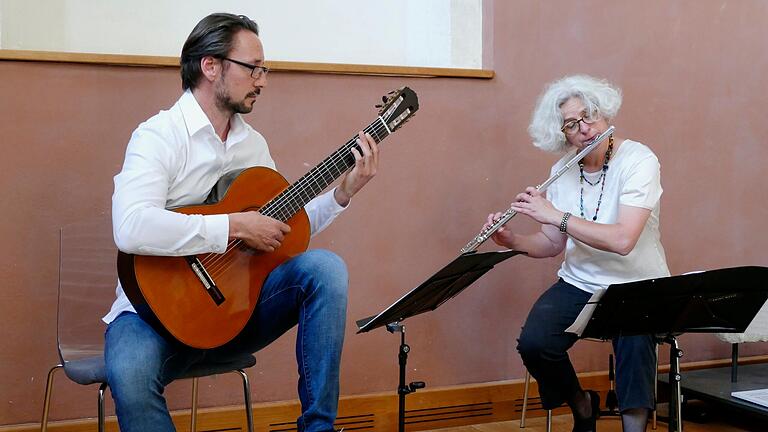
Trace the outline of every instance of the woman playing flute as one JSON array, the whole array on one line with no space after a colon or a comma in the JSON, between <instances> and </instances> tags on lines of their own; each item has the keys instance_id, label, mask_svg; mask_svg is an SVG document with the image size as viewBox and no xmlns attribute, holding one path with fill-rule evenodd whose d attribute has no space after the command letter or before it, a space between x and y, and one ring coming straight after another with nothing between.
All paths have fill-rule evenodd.
<instances>
[{"instance_id":1,"label":"woman playing flute","mask_svg":"<svg viewBox=\"0 0 768 432\"><path fill-rule=\"evenodd\" d=\"M593 293L612 284L669 276L664 250L660 241L659 222L660 199L662 192L659 160L648 147L638 142L611 136L592 151L575 167L564 174L543 193L530 186L516 197L510 208L541 223L540 231L527 234L516 233L508 227L499 228L491 238L499 245L522 251L535 258L553 257L565 251L564 260L558 272L558 279L534 304L522 329L517 348L527 369L538 382L543 408L551 409L565 403L572 409L575 431L595 431L595 422L599 412L599 397L596 392L582 389L567 353L579 337L565 331L573 322ZM569 76L549 84L538 100L529 129L534 145L542 150L567 154L551 168L552 174L594 138L608 129L618 112L622 101L620 90L608 82L587 76ZM614 338L613 345L617 361L617 395L624 432L645 431L649 411L654 408L655 340L649 335ZM486 228L502 214L488 215Z\"/></svg>"}]
</instances>

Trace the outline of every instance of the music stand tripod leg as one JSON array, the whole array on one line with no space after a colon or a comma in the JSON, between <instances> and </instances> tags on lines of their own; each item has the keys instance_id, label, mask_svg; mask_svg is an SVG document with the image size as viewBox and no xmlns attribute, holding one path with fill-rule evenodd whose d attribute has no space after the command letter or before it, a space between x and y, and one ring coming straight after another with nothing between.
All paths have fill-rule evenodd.
<instances>
[{"instance_id":1,"label":"music stand tripod leg","mask_svg":"<svg viewBox=\"0 0 768 432\"><path fill-rule=\"evenodd\" d=\"M406 385L405 383L407 358L410 351L410 346L405 343L405 326L395 322L386 325L387 330L391 333L401 333L401 341L398 354L399 374L398 397L398 432L405 432L405 396L417 390L425 387L425 383L421 381L416 381Z\"/></svg>"}]
</instances>

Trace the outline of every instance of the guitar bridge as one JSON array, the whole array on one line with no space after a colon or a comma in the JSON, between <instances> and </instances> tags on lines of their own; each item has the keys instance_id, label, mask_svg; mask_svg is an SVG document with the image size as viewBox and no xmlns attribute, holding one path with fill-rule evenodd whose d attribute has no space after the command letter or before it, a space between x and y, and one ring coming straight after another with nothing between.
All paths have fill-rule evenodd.
<instances>
[{"instance_id":1,"label":"guitar bridge","mask_svg":"<svg viewBox=\"0 0 768 432\"><path fill-rule=\"evenodd\" d=\"M222 304L225 300L225 298L215 283L213 279L206 270L204 266L196 256L186 256L185 258L191 269L198 278L200 282L217 306Z\"/></svg>"}]
</instances>

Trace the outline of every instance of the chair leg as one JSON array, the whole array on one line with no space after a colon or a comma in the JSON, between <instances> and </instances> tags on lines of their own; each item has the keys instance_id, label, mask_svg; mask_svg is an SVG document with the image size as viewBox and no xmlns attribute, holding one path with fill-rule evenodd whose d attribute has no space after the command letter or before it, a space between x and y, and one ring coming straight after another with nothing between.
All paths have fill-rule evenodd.
<instances>
[{"instance_id":1,"label":"chair leg","mask_svg":"<svg viewBox=\"0 0 768 432\"><path fill-rule=\"evenodd\" d=\"M250 386L247 374L242 369L238 369L240 370L233 371L240 374L243 381L244 398L246 415L247 427L248 432L253 432L253 419L252 406L251 399Z\"/></svg>"},{"instance_id":2,"label":"chair leg","mask_svg":"<svg viewBox=\"0 0 768 432\"><path fill-rule=\"evenodd\" d=\"M190 432L196 432L197 405L198 399L198 378L193 376L192 381L192 400L190 422Z\"/></svg>"},{"instance_id":3,"label":"chair leg","mask_svg":"<svg viewBox=\"0 0 768 432\"><path fill-rule=\"evenodd\" d=\"M527 407L529 393L529 389L531 377L530 373L526 370L524 390L523 403L521 413L520 428L525 428L525 424ZM547 415L546 420L546 424L547 432L551 432L552 418L552 410L546 410Z\"/></svg>"},{"instance_id":4,"label":"chair leg","mask_svg":"<svg viewBox=\"0 0 768 432\"><path fill-rule=\"evenodd\" d=\"M657 419L658 397L658 374L659 360L658 356L659 350L659 344L657 343L655 347L656 351L656 364L655 368L654 389L654 407L652 411L652 430L657 430Z\"/></svg>"},{"instance_id":5,"label":"chair leg","mask_svg":"<svg viewBox=\"0 0 768 432\"><path fill-rule=\"evenodd\" d=\"M63 368L63 364L59 364L50 369L47 378L46 389L44 399L43 415L41 421L41 432L47 432L47 427L49 415L50 404L52 393L54 376L57 371Z\"/></svg>"},{"instance_id":6,"label":"chair leg","mask_svg":"<svg viewBox=\"0 0 768 432\"><path fill-rule=\"evenodd\" d=\"M739 351L739 347L738 343L732 343L732 351L731 374L731 382L735 384L738 380L738 365Z\"/></svg>"},{"instance_id":7,"label":"chair leg","mask_svg":"<svg viewBox=\"0 0 768 432\"><path fill-rule=\"evenodd\" d=\"M551 432L552 424L552 410L547 410L546 423L546 430L547 432Z\"/></svg>"},{"instance_id":8,"label":"chair leg","mask_svg":"<svg viewBox=\"0 0 768 432\"><path fill-rule=\"evenodd\" d=\"M106 382L100 384L98 395L98 432L104 432L105 428L105 404L104 406L105 398L104 400L105 390L108 385Z\"/></svg>"},{"instance_id":9,"label":"chair leg","mask_svg":"<svg viewBox=\"0 0 768 432\"><path fill-rule=\"evenodd\" d=\"M250 386L247 374L243 370L239 369L231 372L235 373L239 373L242 379L243 383L247 428L248 432L254 432L253 424L252 407L250 390ZM197 407L198 401L198 378L195 376L192 380L192 401L190 425L190 432L196 432Z\"/></svg>"},{"instance_id":10,"label":"chair leg","mask_svg":"<svg viewBox=\"0 0 768 432\"><path fill-rule=\"evenodd\" d=\"M531 378L530 374L526 369L524 389L523 402L521 413L520 428L525 428L525 424L526 416L527 406L529 391L530 378Z\"/></svg>"}]
</instances>

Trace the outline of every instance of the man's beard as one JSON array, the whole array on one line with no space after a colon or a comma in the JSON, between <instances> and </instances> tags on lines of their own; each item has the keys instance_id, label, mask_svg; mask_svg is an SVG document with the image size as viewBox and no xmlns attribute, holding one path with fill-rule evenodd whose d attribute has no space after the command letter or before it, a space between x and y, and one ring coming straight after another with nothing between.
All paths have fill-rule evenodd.
<instances>
[{"instance_id":1,"label":"man's beard","mask_svg":"<svg viewBox=\"0 0 768 432\"><path fill-rule=\"evenodd\" d=\"M246 105L245 98L239 102L234 100L233 99L226 89L225 85L225 81L222 76L222 80L218 82L215 90L216 106L220 109L227 112L245 114L250 113L253 108L253 103ZM255 97L261 92L257 89L247 95Z\"/></svg>"}]
</instances>

